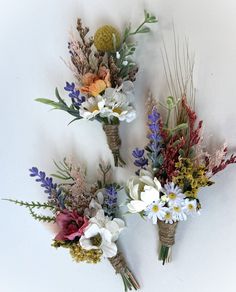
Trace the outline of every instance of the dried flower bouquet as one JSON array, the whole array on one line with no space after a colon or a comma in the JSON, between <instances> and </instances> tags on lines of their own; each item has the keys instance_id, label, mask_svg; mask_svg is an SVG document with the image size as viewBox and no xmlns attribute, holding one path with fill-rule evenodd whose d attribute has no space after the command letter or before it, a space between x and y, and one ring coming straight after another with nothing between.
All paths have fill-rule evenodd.
<instances>
[{"instance_id":1,"label":"dried flower bouquet","mask_svg":"<svg viewBox=\"0 0 236 292\"><path fill-rule=\"evenodd\" d=\"M198 120L197 115L193 108L194 95L193 84L193 63L187 46L182 59L176 40L175 47L173 69L165 48L163 55L164 65L168 86L171 96L167 97L164 103L159 101L159 103L150 98L147 105L149 109L148 120L148 145L143 149L136 148L133 152L134 163L138 168L136 175L128 180L126 188L128 196L127 206L130 213L139 213L142 217L150 219L152 223L158 225L160 242L159 259L164 263L171 261L171 248L175 242L175 234L178 222L187 220L188 216L199 214L201 206L198 196L199 189L213 184L211 179L215 174L224 169L229 165L236 162L236 154L228 155L226 143L212 154L205 151L203 144L202 130L203 122ZM166 111L159 113L159 105Z\"/></svg>"},{"instance_id":2,"label":"dried flower bouquet","mask_svg":"<svg viewBox=\"0 0 236 292\"><path fill-rule=\"evenodd\" d=\"M100 172L98 181L92 184L88 182L85 171L74 164L64 160L63 162L55 163L58 172L53 176L60 180L59 184L53 182L53 177L47 177L44 171L40 171L35 167L30 168L30 176L36 179L44 190L48 197L45 202L27 202L10 199L6 200L27 208L34 219L51 224L53 224L54 230L57 229L57 233L53 240L52 246L56 248L62 247L68 249L72 258L77 262L96 263L100 262L102 258L107 258L115 270L123 279L125 291L140 288L138 283L130 271L122 254L118 249L117 242L120 233L125 227L125 222L116 216L117 212L117 196L120 186L111 181L110 171L111 167L100 164L99 169ZM48 210L52 215L38 213L39 209Z\"/></svg>"},{"instance_id":3,"label":"dried flower bouquet","mask_svg":"<svg viewBox=\"0 0 236 292\"><path fill-rule=\"evenodd\" d=\"M105 25L99 28L95 33L93 37L88 37L89 28L82 25L81 18L77 22L77 29L80 38L78 39L72 35L68 45L71 61L70 67L74 74L75 82L66 82L65 91L67 91L69 96L69 105L60 95L57 88L56 93L57 102L49 99L39 98L37 101L50 105L54 108L62 110L67 112L74 117L73 121L81 119L96 120L102 123L107 139L108 144L114 157L115 166L123 166L125 163L120 155L121 140L119 136L119 126L120 122L124 121L129 123L134 120L136 116L136 112L132 104L134 92L134 83L138 69L137 65L133 59L133 55L136 49L136 43L132 42L132 36L139 34L148 33L151 29L145 25L158 22L156 17L145 11L145 17L142 23L134 31L129 24L122 33L111 25Z\"/></svg>"}]
</instances>

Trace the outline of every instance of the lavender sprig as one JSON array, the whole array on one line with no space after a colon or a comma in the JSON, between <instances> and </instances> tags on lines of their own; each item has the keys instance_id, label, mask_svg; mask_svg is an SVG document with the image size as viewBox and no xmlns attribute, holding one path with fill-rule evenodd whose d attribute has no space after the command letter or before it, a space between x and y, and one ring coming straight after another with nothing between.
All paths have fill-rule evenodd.
<instances>
[{"instance_id":1,"label":"lavender sprig","mask_svg":"<svg viewBox=\"0 0 236 292\"><path fill-rule=\"evenodd\" d=\"M75 88L75 85L72 81L71 85L69 82L66 82L66 86L64 87L65 91L71 92L69 94L69 96L72 100L72 102L76 107L80 107L83 102L85 101L85 97L81 95L80 91Z\"/></svg>"},{"instance_id":2,"label":"lavender sprig","mask_svg":"<svg viewBox=\"0 0 236 292\"><path fill-rule=\"evenodd\" d=\"M60 208L64 209L64 197L57 185L56 183L53 183L53 179L51 177L47 177L44 171L39 171L37 167L31 167L33 168L29 169L31 178L32 177L36 177L36 182L40 182L41 183L41 187L45 189L44 192L48 194L48 196L49 202L60 207Z\"/></svg>"},{"instance_id":3,"label":"lavender sprig","mask_svg":"<svg viewBox=\"0 0 236 292\"><path fill-rule=\"evenodd\" d=\"M105 187L104 202L103 207L106 215L113 218L115 217L115 215L117 207L117 192L119 188L119 186L115 184L110 184Z\"/></svg>"},{"instance_id":4,"label":"lavender sprig","mask_svg":"<svg viewBox=\"0 0 236 292\"><path fill-rule=\"evenodd\" d=\"M140 171L140 169L145 169L145 168L148 164L148 159L144 156L145 152L145 150L143 149L135 148L132 152L133 157L135 158L134 165L140 168L139 169L136 173L138 175Z\"/></svg>"},{"instance_id":5,"label":"lavender sprig","mask_svg":"<svg viewBox=\"0 0 236 292\"><path fill-rule=\"evenodd\" d=\"M162 139L160 131L160 115L157 111L155 107L152 109L152 113L148 116L148 125L150 132L147 137L149 139L149 143L146 148L148 154L147 154L149 158L152 162L152 168L155 169L159 168L159 167L162 163L161 147L162 143Z\"/></svg>"}]
</instances>

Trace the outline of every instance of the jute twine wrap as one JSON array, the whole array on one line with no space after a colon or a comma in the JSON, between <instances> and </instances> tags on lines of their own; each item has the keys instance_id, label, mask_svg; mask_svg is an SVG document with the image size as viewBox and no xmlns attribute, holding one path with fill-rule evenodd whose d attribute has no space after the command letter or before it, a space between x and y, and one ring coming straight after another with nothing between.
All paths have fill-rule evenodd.
<instances>
[{"instance_id":1,"label":"jute twine wrap","mask_svg":"<svg viewBox=\"0 0 236 292\"><path fill-rule=\"evenodd\" d=\"M109 258L109 260L116 272L118 274L120 273L121 274L125 272L127 267L125 260L121 252L118 252L115 257Z\"/></svg>"},{"instance_id":2,"label":"jute twine wrap","mask_svg":"<svg viewBox=\"0 0 236 292\"><path fill-rule=\"evenodd\" d=\"M175 235L178 222L173 222L175 223L171 224L166 223L163 221L158 220L159 234L159 239L162 244L167 247L170 247L174 245L175 241Z\"/></svg>"},{"instance_id":3,"label":"jute twine wrap","mask_svg":"<svg viewBox=\"0 0 236 292\"><path fill-rule=\"evenodd\" d=\"M117 255L111 258L109 258L109 260L111 264L115 270L117 274L120 274L125 276L125 277L135 289L136 290L140 288L139 284L132 273L130 271L127 266L126 262L121 252L118 252Z\"/></svg>"},{"instance_id":4,"label":"jute twine wrap","mask_svg":"<svg viewBox=\"0 0 236 292\"><path fill-rule=\"evenodd\" d=\"M119 151L121 144L121 140L119 136L119 124L114 125L104 124L103 125L103 129L105 133L107 138L107 142L109 147L112 152L114 158L115 166L122 166L126 163L121 159Z\"/></svg>"}]
</instances>

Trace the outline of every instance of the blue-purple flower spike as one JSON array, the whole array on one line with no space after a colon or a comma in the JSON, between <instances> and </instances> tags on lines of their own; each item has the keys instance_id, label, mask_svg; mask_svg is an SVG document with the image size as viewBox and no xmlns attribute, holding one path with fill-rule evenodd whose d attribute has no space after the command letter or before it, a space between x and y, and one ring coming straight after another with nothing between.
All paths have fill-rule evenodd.
<instances>
[{"instance_id":1,"label":"blue-purple flower spike","mask_svg":"<svg viewBox=\"0 0 236 292\"><path fill-rule=\"evenodd\" d=\"M141 169L145 169L145 166L149 165L148 164L148 160L144 155L145 152L144 149L135 148L132 153L133 157L136 158L134 162L134 165L140 168Z\"/></svg>"},{"instance_id":2,"label":"blue-purple flower spike","mask_svg":"<svg viewBox=\"0 0 236 292\"><path fill-rule=\"evenodd\" d=\"M155 107L152 109L152 113L148 116L148 125L150 132L147 137L149 139L149 143L146 148L148 152L148 156L151 160L152 161L152 165L154 168L158 168L160 164L162 157L160 151L161 153L161 143L162 139L160 131L160 114L158 113L156 108Z\"/></svg>"},{"instance_id":3,"label":"blue-purple flower spike","mask_svg":"<svg viewBox=\"0 0 236 292\"><path fill-rule=\"evenodd\" d=\"M71 92L69 94L69 96L72 100L72 102L75 106L80 107L83 102L85 101L85 97L81 95L80 91L78 89L77 91L75 85L72 81L71 85L69 82L66 82L66 86L64 87L65 91Z\"/></svg>"},{"instance_id":4,"label":"blue-purple flower spike","mask_svg":"<svg viewBox=\"0 0 236 292\"><path fill-rule=\"evenodd\" d=\"M106 215L107 215L110 217L115 217L115 214L117 206L117 186L112 184L107 186L106 185L104 199L104 203L103 207L105 211Z\"/></svg>"}]
</instances>

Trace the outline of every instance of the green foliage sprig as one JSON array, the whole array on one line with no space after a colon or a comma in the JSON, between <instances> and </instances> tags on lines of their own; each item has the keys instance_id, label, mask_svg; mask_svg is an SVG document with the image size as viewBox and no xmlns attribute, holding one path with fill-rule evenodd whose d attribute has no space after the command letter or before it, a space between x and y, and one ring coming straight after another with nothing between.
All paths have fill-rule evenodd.
<instances>
[{"instance_id":1,"label":"green foliage sprig","mask_svg":"<svg viewBox=\"0 0 236 292\"><path fill-rule=\"evenodd\" d=\"M37 214L34 210L35 209L48 209L55 212L56 211L56 207L55 206L50 204L51 203L43 203L31 201L32 202L26 202L21 200L7 199L2 199L8 201L20 206L24 206L24 207L28 208L31 215L35 220L46 222L55 222L55 217L47 216L41 214Z\"/></svg>"},{"instance_id":2,"label":"green foliage sprig","mask_svg":"<svg viewBox=\"0 0 236 292\"><path fill-rule=\"evenodd\" d=\"M124 32L122 45L119 51L119 55L120 55L118 59L116 59L116 66L120 69L119 76L125 79L131 71L135 68L136 64L130 57L135 53L136 47L137 44L128 40L130 37L138 34L149 33L151 29L145 24L150 24L158 22L157 18L153 15L152 15L145 10L144 11L144 20L133 32L130 24L126 27Z\"/></svg>"},{"instance_id":3,"label":"green foliage sprig","mask_svg":"<svg viewBox=\"0 0 236 292\"><path fill-rule=\"evenodd\" d=\"M76 118L72 120L74 121L82 118L81 117L79 114L79 112L75 105L72 103L69 107L66 103L61 97L57 88L55 90L55 95L58 100L58 102L56 102L52 100L44 98L37 98L36 101L38 102L52 106L54 110L55 109L62 110L67 112Z\"/></svg>"}]
</instances>

